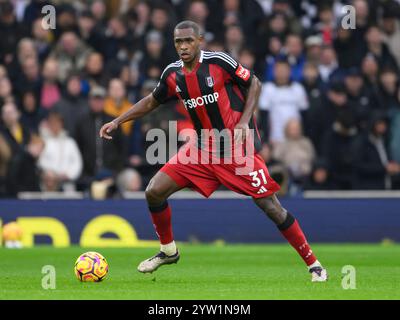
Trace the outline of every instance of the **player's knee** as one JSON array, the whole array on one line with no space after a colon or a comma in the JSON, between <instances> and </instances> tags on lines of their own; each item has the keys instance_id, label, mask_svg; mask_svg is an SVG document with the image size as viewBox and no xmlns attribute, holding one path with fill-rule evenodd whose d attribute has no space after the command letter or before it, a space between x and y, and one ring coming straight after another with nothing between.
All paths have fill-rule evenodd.
<instances>
[{"instance_id":1,"label":"player's knee","mask_svg":"<svg viewBox=\"0 0 400 320\"><path fill-rule=\"evenodd\" d=\"M147 202L151 204L156 204L165 201L164 193L160 187L155 184L151 181L150 182L145 190L145 194Z\"/></svg>"},{"instance_id":2,"label":"player's knee","mask_svg":"<svg viewBox=\"0 0 400 320\"><path fill-rule=\"evenodd\" d=\"M154 187L153 187L149 184L146 189L145 192L145 196L147 201L150 202L155 202L153 201L157 199L157 193Z\"/></svg>"}]
</instances>

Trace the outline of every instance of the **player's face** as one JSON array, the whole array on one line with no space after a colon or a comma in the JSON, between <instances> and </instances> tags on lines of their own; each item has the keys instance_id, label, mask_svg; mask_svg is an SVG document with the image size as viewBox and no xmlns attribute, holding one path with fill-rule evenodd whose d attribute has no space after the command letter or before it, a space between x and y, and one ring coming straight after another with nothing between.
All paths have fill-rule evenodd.
<instances>
[{"instance_id":1,"label":"player's face","mask_svg":"<svg viewBox=\"0 0 400 320\"><path fill-rule=\"evenodd\" d=\"M174 42L177 53L184 63L190 63L196 58L200 51L200 45L202 40L202 36L197 36L192 28L185 29L176 29L174 32Z\"/></svg>"}]
</instances>

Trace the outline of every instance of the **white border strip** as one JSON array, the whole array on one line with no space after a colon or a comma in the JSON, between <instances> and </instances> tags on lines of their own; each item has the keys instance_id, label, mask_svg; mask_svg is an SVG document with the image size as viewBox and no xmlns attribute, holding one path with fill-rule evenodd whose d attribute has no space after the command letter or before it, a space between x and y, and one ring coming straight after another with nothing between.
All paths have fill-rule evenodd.
<instances>
[{"instance_id":1,"label":"white border strip","mask_svg":"<svg viewBox=\"0 0 400 320\"><path fill-rule=\"evenodd\" d=\"M346 191L339 190L335 191L306 191L302 194L304 199L368 199L373 198L390 199L400 199L400 191L393 190L393 191L378 190L374 191ZM74 200L85 199L84 192L22 192L18 194L18 199L25 200L33 200L37 199L42 200L60 199L63 200L72 199ZM244 195L238 194L232 191L215 191L210 197L210 199L245 199L250 197ZM183 190L174 194L169 198L174 199L207 199L203 196L196 192L188 190ZM145 199L145 192L125 192L123 195L124 199Z\"/></svg>"},{"instance_id":2,"label":"white border strip","mask_svg":"<svg viewBox=\"0 0 400 320\"><path fill-rule=\"evenodd\" d=\"M84 193L82 192L22 192L18 193L17 198L21 200L50 200L54 199L67 200L75 200L84 199Z\"/></svg>"},{"instance_id":3,"label":"white border strip","mask_svg":"<svg viewBox=\"0 0 400 320\"><path fill-rule=\"evenodd\" d=\"M210 199L243 199L250 198L247 196L238 194L234 192L230 191L215 191L210 197ZM170 199L206 199L204 196L196 192L188 190L182 190L184 191L179 191L171 196ZM127 192L123 194L125 200L126 199L145 199L145 195L144 192Z\"/></svg>"}]
</instances>

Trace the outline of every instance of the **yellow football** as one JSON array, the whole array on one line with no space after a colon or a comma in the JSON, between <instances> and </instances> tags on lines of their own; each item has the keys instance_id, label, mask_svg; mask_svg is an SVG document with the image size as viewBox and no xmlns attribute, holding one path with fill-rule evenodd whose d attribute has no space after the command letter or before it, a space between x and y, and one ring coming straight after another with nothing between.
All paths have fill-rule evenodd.
<instances>
[{"instance_id":1,"label":"yellow football","mask_svg":"<svg viewBox=\"0 0 400 320\"><path fill-rule=\"evenodd\" d=\"M109 268L106 259L100 254L96 252L87 252L80 255L76 261L74 269L75 274L78 280L85 282L98 282L103 280L107 276Z\"/></svg>"}]
</instances>

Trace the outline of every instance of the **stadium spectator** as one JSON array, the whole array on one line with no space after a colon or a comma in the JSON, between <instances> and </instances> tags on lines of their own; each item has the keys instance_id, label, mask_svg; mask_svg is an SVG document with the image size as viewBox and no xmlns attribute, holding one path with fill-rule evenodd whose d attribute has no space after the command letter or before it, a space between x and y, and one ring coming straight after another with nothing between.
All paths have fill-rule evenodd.
<instances>
[{"instance_id":1,"label":"stadium spectator","mask_svg":"<svg viewBox=\"0 0 400 320\"><path fill-rule=\"evenodd\" d=\"M313 35L308 37L305 41L306 57L307 64L308 63L312 63L318 65L320 64L320 60L323 42L321 36L317 35Z\"/></svg>"},{"instance_id":2,"label":"stadium spectator","mask_svg":"<svg viewBox=\"0 0 400 320\"><path fill-rule=\"evenodd\" d=\"M282 142L275 145L273 149L273 157L284 164L288 169L292 180L297 183L302 184L311 172L312 166L315 156L315 151L311 141L303 135L301 123L298 119L292 119L287 122L285 129L285 140Z\"/></svg>"},{"instance_id":3,"label":"stadium spectator","mask_svg":"<svg viewBox=\"0 0 400 320\"><path fill-rule=\"evenodd\" d=\"M104 0L96 0L91 3L90 7L90 11L94 18L96 22L97 27L104 28L106 27L107 21L106 15L107 11L106 5Z\"/></svg>"},{"instance_id":4,"label":"stadium spectator","mask_svg":"<svg viewBox=\"0 0 400 320\"><path fill-rule=\"evenodd\" d=\"M329 46L322 47L320 62L318 67L320 76L322 81L327 86L329 82L335 80L335 75L336 77L339 72L339 67L338 65L336 53L333 47Z\"/></svg>"},{"instance_id":5,"label":"stadium spectator","mask_svg":"<svg viewBox=\"0 0 400 320\"><path fill-rule=\"evenodd\" d=\"M16 99L14 99L12 90L13 90L11 81L10 80L7 76L2 76L4 77L0 77L0 101L1 105L2 105L7 102L12 102Z\"/></svg>"},{"instance_id":6,"label":"stadium spectator","mask_svg":"<svg viewBox=\"0 0 400 320\"><path fill-rule=\"evenodd\" d=\"M281 189L279 192L280 195L284 195L287 194L289 188L290 178L288 170L286 166L274 158L272 154L273 146L269 143L263 143L262 147L259 153L267 165L269 173L274 180L278 182L281 187Z\"/></svg>"},{"instance_id":7,"label":"stadium spectator","mask_svg":"<svg viewBox=\"0 0 400 320\"><path fill-rule=\"evenodd\" d=\"M211 51L224 51L224 44L218 41L212 41L206 44L206 50Z\"/></svg>"},{"instance_id":8,"label":"stadium spectator","mask_svg":"<svg viewBox=\"0 0 400 320\"><path fill-rule=\"evenodd\" d=\"M15 80L15 88L16 94L20 95L26 88L30 88L34 90L38 96L40 95L42 86L42 78L40 72L40 67L39 62L36 57L31 56L22 61L21 65L22 69L22 72L18 74Z\"/></svg>"},{"instance_id":9,"label":"stadium spectator","mask_svg":"<svg viewBox=\"0 0 400 320\"><path fill-rule=\"evenodd\" d=\"M118 129L112 141L106 141L100 138L98 132L103 124L114 119L104 112L104 102L106 95L106 90L101 87L95 87L91 89L89 96L89 111L81 116L77 123L75 134L76 139L83 158L83 168L81 184L88 187L95 177L104 174L104 172L110 173L119 172L124 164L125 154L125 150L122 137L122 132Z\"/></svg>"},{"instance_id":10,"label":"stadium spectator","mask_svg":"<svg viewBox=\"0 0 400 320\"><path fill-rule=\"evenodd\" d=\"M104 112L113 118L117 117L128 110L132 105L126 98L126 90L123 82L119 78L115 78L110 80L108 91L108 96L105 100ZM131 132L132 128L132 123L128 122L121 125L122 132L125 136L129 136Z\"/></svg>"},{"instance_id":11,"label":"stadium spectator","mask_svg":"<svg viewBox=\"0 0 400 320\"><path fill-rule=\"evenodd\" d=\"M96 52L92 52L88 54L82 74L84 80L84 84L86 89L96 86L106 87L108 83L109 79L109 75L104 68L104 61L103 57L100 53Z\"/></svg>"},{"instance_id":12,"label":"stadium spectator","mask_svg":"<svg viewBox=\"0 0 400 320\"><path fill-rule=\"evenodd\" d=\"M250 50L248 49L244 49L240 51L238 58L239 62L243 65L252 70L255 68L255 64L256 60L254 53Z\"/></svg>"},{"instance_id":13,"label":"stadium spectator","mask_svg":"<svg viewBox=\"0 0 400 320\"><path fill-rule=\"evenodd\" d=\"M400 103L398 95L399 81L397 72L393 69L387 68L380 71L379 80L381 103L381 107L388 111L400 110Z\"/></svg>"},{"instance_id":14,"label":"stadium spectator","mask_svg":"<svg viewBox=\"0 0 400 320\"><path fill-rule=\"evenodd\" d=\"M75 136L75 131L77 122L81 115L88 111L87 99L83 97L82 92L81 83L81 79L79 75L73 72L66 80L65 88L61 98L54 106L54 110L60 113L63 119L64 123L64 127L70 136Z\"/></svg>"},{"instance_id":15,"label":"stadium spectator","mask_svg":"<svg viewBox=\"0 0 400 320\"><path fill-rule=\"evenodd\" d=\"M305 63L305 56L303 52L303 45L302 40L300 36L296 34L289 34L286 38L285 44L281 51L276 57L269 60L265 70L264 79L270 81L275 79L274 68L276 62L283 59L287 60L290 66L291 70L290 75L290 79L294 81L301 81L302 79L304 63Z\"/></svg>"},{"instance_id":16,"label":"stadium spectator","mask_svg":"<svg viewBox=\"0 0 400 320\"><path fill-rule=\"evenodd\" d=\"M354 37L353 38L355 46L363 45L364 37L368 28L371 24L375 22L373 16L373 12L370 7L370 2L366 0L354 0L352 4L354 6L356 14L355 18L356 20L355 28L353 32Z\"/></svg>"},{"instance_id":17,"label":"stadium spectator","mask_svg":"<svg viewBox=\"0 0 400 320\"><path fill-rule=\"evenodd\" d=\"M336 24L332 6L328 4L322 4L318 10L318 14L319 22L316 23L313 28L313 33L317 34L321 34L323 44L328 45L332 45L335 31Z\"/></svg>"},{"instance_id":18,"label":"stadium spectator","mask_svg":"<svg viewBox=\"0 0 400 320\"><path fill-rule=\"evenodd\" d=\"M42 17L42 10L43 6L47 5L51 1L45 0L31 0L29 4L26 6L23 19L23 23L29 27L27 28L30 28L32 24L37 18Z\"/></svg>"},{"instance_id":19,"label":"stadium spectator","mask_svg":"<svg viewBox=\"0 0 400 320\"><path fill-rule=\"evenodd\" d=\"M363 58L361 66L362 70L362 73L364 77L366 86L368 91L373 93L379 96L379 82L378 84L379 79L378 74L379 76L379 67L377 62L374 56L370 54L368 54Z\"/></svg>"},{"instance_id":20,"label":"stadium spectator","mask_svg":"<svg viewBox=\"0 0 400 320\"><path fill-rule=\"evenodd\" d=\"M221 20L226 30L230 26L235 25L239 25L243 31L246 36L245 42L251 49L255 46L257 38L256 36L258 28L261 24L264 17L262 13L263 12L261 7L257 1L251 0L246 1L240 0L223 0L223 6L219 12L224 13Z\"/></svg>"},{"instance_id":21,"label":"stadium spectator","mask_svg":"<svg viewBox=\"0 0 400 320\"><path fill-rule=\"evenodd\" d=\"M57 27L53 31L56 40L58 40L63 33L67 32L73 32L78 34L79 30L77 23L77 16L76 18L77 13L75 9L71 3L66 2L62 2L58 4L56 12L57 16L57 21L56 19Z\"/></svg>"},{"instance_id":22,"label":"stadium spectator","mask_svg":"<svg viewBox=\"0 0 400 320\"><path fill-rule=\"evenodd\" d=\"M303 190L333 190L334 188L331 181L329 174L329 170L328 165L323 159L318 159L314 162L311 174L308 179L303 186Z\"/></svg>"},{"instance_id":23,"label":"stadium spectator","mask_svg":"<svg viewBox=\"0 0 400 320\"><path fill-rule=\"evenodd\" d=\"M8 76L8 74L7 70L4 65L1 65L0 63L0 79L1 79Z\"/></svg>"},{"instance_id":24,"label":"stadium spectator","mask_svg":"<svg viewBox=\"0 0 400 320\"><path fill-rule=\"evenodd\" d=\"M270 61L279 54L286 36L289 32L289 28L286 15L282 13L275 12L266 20L264 27L262 24L259 39L260 37L260 42L255 49L257 53L257 57L260 61L265 59Z\"/></svg>"},{"instance_id":25,"label":"stadium spectator","mask_svg":"<svg viewBox=\"0 0 400 320\"><path fill-rule=\"evenodd\" d=\"M357 183L356 187L359 189L370 189L374 190L381 189L386 189L388 190L392 188L392 177L397 177L400 173L400 164L392 160L388 146L387 133L388 133L387 118L384 112L380 111L376 111L372 116L370 122L370 127L367 133L360 137L355 150L356 159Z\"/></svg>"},{"instance_id":26,"label":"stadium spectator","mask_svg":"<svg viewBox=\"0 0 400 320\"><path fill-rule=\"evenodd\" d=\"M116 184L119 192L122 194L126 192L131 192L140 191L142 187L142 180L140 175L139 172L134 169L130 168L126 169L124 169L118 176L116 180Z\"/></svg>"},{"instance_id":27,"label":"stadium spectator","mask_svg":"<svg viewBox=\"0 0 400 320\"><path fill-rule=\"evenodd\" d=\"M3 126L2 129L2 133L5 138L10 146L13 152L17 152L20 147L26 146L29 142L31 135L29 130L24 126L20 122L20 117L21 115L16 106L13 102L6 102L2 107L2 122Z\"/></svg>"},{"instance_id":28,"label":"stadium spectator","mask_svg":"<svg viewBox=\"0 0 400 320\"><path fill-rule=\"evenodd\" d=\"M382 18L382 31L384 35L384 41L393 57L395 58L397 66L400 66L400 27L398 19L400 11L400 5L394 1L389 1L389 5L384 10Z\"/></svg>"},{"instance_id":29,"label":"stadium spectator","mask_svg":"<svg viewBox=\"0 0 400 320\"><path fill-rule=\"evenodd\" d=\"M33 136L26 127L21 124L20 119L20 113L14 103L9 102L2 106L2 115L3 127L1 130L1 134L6 142L7 145L11 151L12 157L9 162L8 165L6 180L6 192L8 196L16 196L18 192L27 191L39 191L39 175L36 166L36 162L43 149L43 141L36 136Z\"/></svg>"},{"instance_id":30,"label":"stadium spectator","mask_svg":"<svg viewBox=\"0 0 400 320\"><path fill-rule=\"evenodd\" d=\"M379 108L379 101L377 96L367 90L364 84L364 80L362 76L361 71L357 67L353 67L348 70L344 79L344 82L349 103L353 106L358 126L361 129L365 129L367 125L370 114L373 108Z\"/></svg>"},{"instance_id":31,"label":"stadium spectator","mask_svg":"<svg viewBox=\"0 0 400 320\"><path fill-rule=\"evenodd\" d=\"M303 52L304 48L302 40L300 35L295 34L291 34L286 37L285 48L286 54L286 58L291 66L291 79L294 81L302 81L302 76L303 68L305 61L305 57Z\"/></svg>"},{"instance_id":32,"label":"stadium spectator","mask_svg":"<svg viewBox=\"0 0 400 320\"><path fill-rule=\"evenodd\" d=\"M78 147L75 141L70 137L68 135L63 126L63 120L61 114L55 111L51 111L48 116L47 121L47 130L43 130L42 135L45 145L44 149L38 160L38 166L41 170L41 189L44 191L57 191L64 190L69 187L73 187L73 182L79 178L82 170L82 158Z\"/></svg>"},{"instance_id":33,"label":"stadium spectator","mask_svg":"<svg viewBox=\"0 0 400 320\"><path fill-rule=\"evenodd\" d=\"M124 17L113 17L108 21L107 28L105 31L105 37L103 41L101 51L106 61L110 60L123 61L128 59L131 46L133 42L133 37L128 31L127 25L126 21Z\"/></svg>"},{"instance_id":34,"label":"stadium spectator","mask_svg":"<svg viewBox=\"0 0 400 320\"><path fill-rule=\"evenodd\" d=\"M320 109L323 101L322 81L319 75L317 66L315 64L307 62L304 67L303 72L303 79L302 84L306 92L309 105L309 107L305 114L304 121L304 126L305 134L309 137L312 133L313 123L312 123Z\"/></svg>"},{"instance_id":35,"label":"stadium spectator","mask_svg":"<svg viewBox=\"0 0 400 320\"><path fill-rule=\"evenodd\" d=\"M260 105L260 109L268 111L271 126L270 137L272 143L283 142L285 134L284 133L287 122L291 119L301 119L301 112L308 108L307 96L304 89L300 83L290 81L290 65L285 61L278 61L275 65L274 69L275 79L275 83L269 82L263 84L262 90L259 103Z\"/></svg>"},{"instance_id":36,"label":"stadium spectator","mask_svg":"<svg viewBox=\"0 0 400 320\"><path fill-rule=\"evenodd\" d=\"M390 134L390 152L394 161L395 161L400 164L400 148L398 147L400 144L400 111L398 110L391 115ZM400 99L400 91L399 89L398 93L399 101Z\"/></svg>"},{"instance_id":37,"label":"stadium spectator","mask_svg":"<svg viewBox=\"0 0 400 320\"><path fill-rule=\"evenodd\" d=\"M17 61L21 66L25 60L29 58L37 58L37 53L34 41L30 38L26 37L21 39L18 43L17 50L17 57L18 61Z\"/></svg>"},{"instance_id":38,"label":"stadium spectator","mask_svg":"<svg viewBox=\"0 0 400 320\"><path fill-rule=\"evenodd\" d=\"M136 59L132 59L132 61L128 64L123 65L120 70L119 77L123 82L127 91L127 97L129 101L137 101L141 86L143 86L142 79L142 75L139 70L139 63Z\"/></svg>"},{"instance_id":39,"label":"stadium spectator","mask_svg":"<svg viewBox=\"0 0 400 320\"><path fill-rule=\"evenodd\" d=\"M147 30L149 29L150 18L151 10L150 6L148 2L143 0L139 0L134 9L134 11L137 16L137 23L135 27L134 33L135 37L140 38L142 38Z\"/></svg>"},{"instance_id":40,"label":"stadium spectator","mask_svg":"<svg viewBox=\"0 0 400 320\"><path fill-rule=\"evenodd\" d=\"M195 1L191 1L187 8L186 19L196 22L202 29L204 33L205 42L209 42L215 39L218 30L214 29L215 25L213 25L214 20L210 14L210 12L207 1L202 0Z\"/></svg>"},{"instance_id":41,"label":"stadium spectator","mask_svg":"<svg viewBox=\"0 0 400 320\"><path fill-rule=\"evenodd\" d=\"M106 8L105 4L103 0L95 0L90 4L85 7L82 12L78 21L78 27L82 35L82 39L97 52L102 52L103 47L104 43L107 26L106 12ZM89 38L85 38L89 32L90 34Z\"/></svg>"},{"instance_id":42,"label":"stadium spectator","mask_svg":"<svg viewBox=\"0 0 400 320\"><path fill-rule=\"evenodd\" d=\"M150 21L149 30L156 30L161 33L164 40L165 46L165 52L167 56L171 57L176 55L174 46L173 37L173 27L175 20L169 7L167 4L162 4L161 2L152 8L150 17Z\"/></svg>"},{"instance_id":43,"label":"stadium spectator","mask_svg":"<svg viewBox=\"0 0 400 320\"><path fill-rule=\"evenodd\" d=\"M312 110L310 110L307 116L308 133L319 155L321 154L321 150L323 146L323 137L327 131L330 129L340 113L349 110L350 113L353 113L353 109L349 103L344 84L340 82L332 82L329 87L327 92L324 96L321 104L317 106Z\"/></svg>"},{"instance_id":44,"label":"stadium spectator","mask_svg":"<svg viewBox=\"0 0 400 320\"><path fill-rule=\"evenodd\" d=\"M69 73L73 71L81 71L84 67L88 56L92 50L85 43L81 41L75 33L71 31L68 31L63 33L50 54L50 56L58 60L59 62L59 66L58 79L61 81L65 81Z\"/></svg>"},{"instance_id":45,"label":"stadium spectator","mask_svg":"<svg viewBox=\"0 0 400 320\"><path fill-rule=\"evenodd\" d=\"M225 46L226 52L227 52L233 57L238 60L240 52L244 47L245 43L245 38L242 30L240 26L238 25L230 25L226 28L225 39Z\"/></svg>"},{"instance_id":46,"label":"stadium spectator","mask_svg":"<svg viewBox=\"0 0 400 320\"><path fill-rule=\"evenodd\" d=\"M27 34L26 29L22 25L17 22L13 6L9 1L1 1L0 6L0 63L4 64L7 66L11 65L15 60L14 52L16 51L17 45L21 38Z\"/></svg>"},{"instance_id":47,"label":"stadium spectator","mask_svg":"<svg viewBox=\"0 0 400 320\"><path fill-rule=\"evenodd\" d=\"M355 143L358 132L353 114L350 109L347 108L342 110L338 113L334 122L330 128L328 129L323 138L321 151L322 157L328 163L329 171L334 187L343 190L352 190L355 186L355 163L356 151Z\"/></svg>"},{"instance_id":48,"label":"stadium spectator","mask_svg":"<svg viewBox=\"0 0 400 320\"><path fill-rule=\"evenodd\" d=\"M87 43L96 50L98 50L97 42L96 42L98 34L96 34L95 24L96 22L93 15L89 10L85 10L80 14L78 18L78 22L79 34L82 40Z\"/></svg>"},{"instance_id":49,"label":"stadium spectator","mask_svg":"<svg viewBox=\"0 0 400 320\"><path fill-rule=\"evenodd\" d=\"M21 109L21 123L25 126L32 132L38 134L40 125L47 115L47 110L41 107L37 94L32 89L28 89L22 93L21 102L20 101Z\"/></svg>"},{"instance_id":50,"label":"stadium spectator","mask_svg":"<svg viewBox=\"0 0 400 320\"><path fill-rule=\"evenodd\" d=\"M61 98L61 92L57 77L58 75L58 61L52 58L48 58L44 63L42 73L42 82L41 89L40 104L43 108L48 109L52 108Z\"/></svg>"},{"instance_id":51,"label":"stadium spectator","mask_svg":"<svg viewBox=\"0 0 400 320\"><path fill-rule=\"evenodd\" d=\"M10 148L6 142L5 138L0 133L0 198L3 197L7 196L6 182L6 178L8 169L8 164L11 159L12 156Z\"/></svg>"},{"instance_id":52,"label":"stadium spectator","mask_svg":"<svg viewBox=\"0 0 400 320\"><path fill-rule=\"evenodd\" d=\"M366 53L374 56L378 63L379 67L389 67L397 70L397 64L394 58L386 45L383 41L383 36L381 30L376 26L372 26L367 29L366 35Z\"/></svg>"},{"instance_id":53,"label":"stadium spectator","mask_svg":"<svg viewBox=\"0 0 400 320\"><path fill-rule=\"evenodd\" d=\"M40 63L43 63L49 54L51 50L51 46L54 39L53 35L50 31L50 29L46 29L42 27L42 18L39 18L34 21L32 28L32 33L34 44Z\"/></svg>"},{"instance_id":54,"label":"stadium spectator","mask_svg":"<svg viewBox=\"0 0 400 320\"><path fill-rule=\"evenodd\" d=\"M145 48L143 57L140 62L139 66L141 74L144 74L146 78L151 78L158 79L162 72L164 66L168 64L168 59L169 59L163 49L163 40L162 35L159 31L153 30L148 32L145 38ZM149 70L153 68L157 69L157 71L152 71L156 74L149 74Z\"/></svg>"},{"instance_id":55,"label":"stadium spectator","mask_svg":"<svg viewBox=\"0 0 400 320\"><path fill-rule=\"evenodd\" d=\"M363 43L358 44L358 42L353 38L355 37L351 29L343 28L339 25L337 32L337 34L333 41L333 46L335 50L337 57L339 67L341 68L360 67L360 64L365 54Z\"/></svg>"},{"instance_id":56,"label":"stadium spectator","mask_svg":"<svg viewBox=\"0 0 400 320\"><path fill-rule=\"evenodd\" d=\"M287 16L289 26L292 31L300 31L301 27L300 26L300 22L296 15L293 2L289 0L274 0L272 6L272 13L279 13L283 14Z\"/></svg>"},{"instance_id":57,"label":"stadium spectator","mask_svg":"<svg viewBox=\"0 0 400 320\"><path fill-rule=\"evenodd\" d=\"M255 73L260 73L260 71L261 67L259 63L256 63L256 57L253 51L245 48L246 49L243 49L239 52L238 61L244 66L252 70L254 70Z\"/></svg>"}]
</instances>

